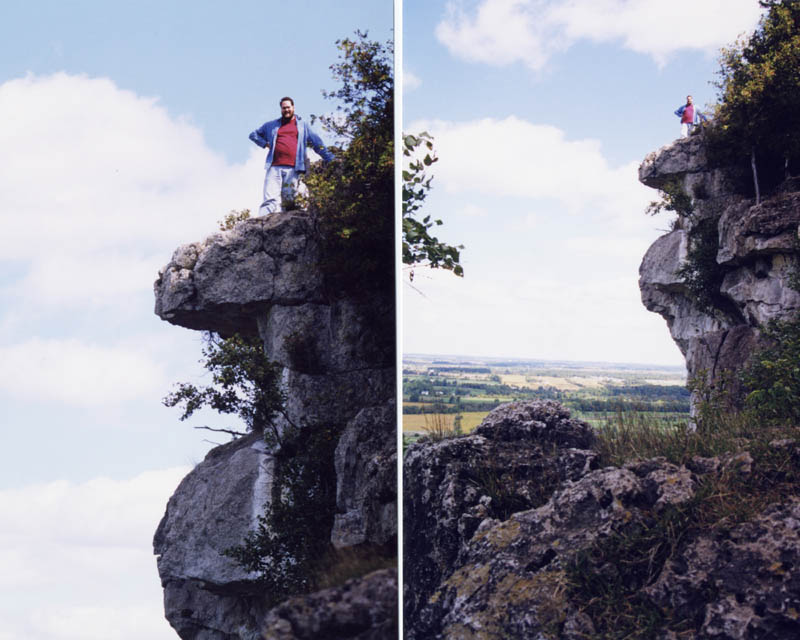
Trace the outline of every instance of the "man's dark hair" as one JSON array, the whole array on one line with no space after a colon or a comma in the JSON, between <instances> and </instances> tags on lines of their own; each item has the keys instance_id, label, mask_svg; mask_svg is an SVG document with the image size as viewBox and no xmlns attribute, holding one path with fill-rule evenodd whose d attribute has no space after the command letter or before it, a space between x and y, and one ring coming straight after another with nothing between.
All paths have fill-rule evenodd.
<instances>
[{"instance_id":1,"label":"man's dark hair","mask_svg":"<svg viewBox=\"0 0 800 640\"><path fill-rule=\"evenodd\" d=\"M279 104L282 104L283 101L290 101L290 102L294 107L294 102L292 98L287 96L284 96L279 102Z\"/></svg>"}]
</instances>

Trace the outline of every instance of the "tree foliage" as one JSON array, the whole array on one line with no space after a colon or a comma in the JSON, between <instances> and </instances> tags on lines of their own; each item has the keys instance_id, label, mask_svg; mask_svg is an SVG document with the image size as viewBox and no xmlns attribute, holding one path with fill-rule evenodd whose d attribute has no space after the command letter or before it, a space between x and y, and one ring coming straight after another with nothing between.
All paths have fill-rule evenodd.
<instances>
[{"instance_id":1,"label":"tree foliage","mask_svg":"<svg viewBox=\"0 0 800 640\"><path fill-rule=\"evenodd\" d=\"M758 171L768 184L782 180L786 169L800 158L800 0L761 0L760 5L767 9L754 33L748 38L742 38L730 47L723 49L721 54L718 86L720 99L711 133L712 152L722 163L741 163L757 157L760 167L767 169Z\"/></svg>"},{"instance_id":2,"label":"tree foliage","mask_svg":"<svg viewBox=\"0 0 800 640\"><path fill-rule=\"evenodd\" d=\"M441 219L432 219L430 214L418 219L419 212L430 189L433 177L427 173L428 168L438 160L433 148L433 139L426 131L416 135L406 134L403 138L403 151L407 164L403 171L402 218L403 241L402 245L403 263L412 267L409 276L413 281L413 266L418 264L451 270L456 276L463 276L463 268L460 263L460 251L464 247L445 244L430 233L431 227L443 225Z\"/></svg>"},{"instance_id":3,"label":"tree foliage","mask_svg":"<svg viewBox=\"0 0 800 640\"><path fill-rule=\"evenodd\" d=\"M685 260L677 270L676 275L683 281L689 298L703 311L710 313L716 308L721 306L726 307L721 295L720 290L725 273L725 269L717 262L717 255L719 247L718 234L719 216L699 220L692 228L689 234L687 255Z\"/></svg>"},{"instance_id":4,"label":"tree foliage","mask_svg":"<svg viewBox=\"0 0 800 640\"><path fill-rule=\"evenodd\" d=\"M339 61L331 66L332 75L339 83L339 89L322 92L325 97L338 102L335 114L315 117L343 143L344 148L336 154L336 161L326 166L315 166L306 179L310 192L310 209L318 215L324 243L324 268L332 291L349 294L392 289L394 284L394 118L393 44L369 41L367 33L356 31L355 37L338 40ZM425 170L436 161L430 134L404 135L403 154L410 161L403 173L403 263L410 266L419 264L452 270L456 275L463 275L463 269L459 263L459 247L447 245L430 234L430 228L443 222L427 216L419 220L418 213L430 187L432 178ZM423 158L415 158L417 150L428 149Z\"/></svg>"},{"instance_id":5,"label":"tree foliage","mask_svg":"<svg viewBox=\"0 0 800 640\"><path fill-rule=\"evenodd\" d=\"M746 406L757 413L759 418L775 423L800 424L800 316L786 321L770 323L761 333L766 346L754 353L744 371L742 377L747 394L746 399Z\"/></svg>"},{"instance_id":6,"label":"tree foliage","mask_svg":"<svg viewBox=\"0 0 800 640\"><path fill-rule=\"evenodd\" d=\"M325 127L343 141L344 148L336 154L336 160L325 166L316 165L306 178L310 193L309 209L318 216L323 245L323 268L331 295L369 295L376 290L392 291L394 286L394 119L393 44L369 41L366 34L357 30L355 37L338 40L339 61L330 67L334 78L339 81L339 89L322 92L325 97L339 102L334 113L317 117Z\"/></svg>"},{"instance_id":7,"label":"tree foliage","mask_svg":"<svg viewBox=\"0 0 800 640\"><path fill-rule=\"evenodd\" d=\"M647 215L653 216L657 215L663 211L674 212L680 217L685 218L690 218L694 211L691 195L687 194L679 180L671 180L666 182L663 186L659 188L659 200L650 202L645 211Z\"/></svg>"},{"instance_id":8,"label":"tree foliage","mask_svg":"<svg viewBox=\"0 0 800 640\"><path fill-rule=\"evenodd\" d=\"M212 375L212 384L200 387L190 383L178 383L175 390L163 399L163 403L170 408L180 404L183 411L180 420L186 420L204 406L220 413L238 415L249 430L261 433L267 432L277 439L278 433L275 423L276 416L284 414L285 395L280 388L280 368L266 358L260 340L237 335L224 339L213 333L207 333L201 363Z\"/></svg>"},{"instance_id":9,"label":"tree foliage","mask_svg":"<svg viewBox=\"0 0 800 640\"><path fill-rule=\"evenodd\" d=\"M330 536L336 505L336 476L334 464L334 453L341 430L317 424L303 428L303 446L290 446L278 452L275 459L276 466L270 500L266 505L264 515L259 517L257 527L247 534L243 543L225 550L224 554L236 560L243 568L256 574L258 581L264 585L269 602L275 604L290 595L312 591L333 552ZM292 438L297 439L300 431L292 431Z\"/></svg>"}]
</instances>

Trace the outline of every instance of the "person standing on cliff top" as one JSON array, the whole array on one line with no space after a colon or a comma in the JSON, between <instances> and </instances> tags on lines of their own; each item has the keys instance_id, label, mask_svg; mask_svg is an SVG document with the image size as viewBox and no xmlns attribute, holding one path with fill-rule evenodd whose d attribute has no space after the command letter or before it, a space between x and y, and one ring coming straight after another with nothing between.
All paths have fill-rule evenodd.
<instances>
[{"instance_id":1,"label":"person standing on cliff top","mask_svg":"<svg viewBox=\"0 0 800 640\"><path fill-rule=\"evenodd\" d=\"M681 126L681 137L686 137L691 134L693 127L699 123L701 118L704 123L708 119L694 105L692 95L686 96L686 104L679 107L674 113L680 118Z\"/></svg>"},{"instance_id":2,"label":"person standing on cliff top","mask_svg":"<svg viewBox=\"0 0 800 640\"><path fill-rule=\"evenodd\" d=\"M310 145L322 158L326 164L334 158L321 139L301 117L295 115L294 102L291 97L283 97L280 101L281 117L265 123L249 135L249 139L262 148L269 147L266 159L266 172L263 191L263 201L259 209L259 215L266 215L282 209L282 202L293 203L296 194L307 196L307 189L300 179L307 168L306 146Z\"/></svg>"}]
</instances>

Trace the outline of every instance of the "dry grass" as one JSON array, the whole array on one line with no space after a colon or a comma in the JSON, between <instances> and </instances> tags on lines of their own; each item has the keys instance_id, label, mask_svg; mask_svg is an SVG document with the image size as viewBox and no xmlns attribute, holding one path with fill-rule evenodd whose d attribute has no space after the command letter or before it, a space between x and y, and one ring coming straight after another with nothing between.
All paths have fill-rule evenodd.
<instances>
[{"instance_id":1,"label":"dry grass","mask_svg":"<svg viewBox=\"0 0 800 640\"><path fill-rule=\"evenodd\" d=\"M425 414L405 414L403 417L403 432L417 432L421 433L425 431ZM462 412L462 432L466 434L470 432L481 423L488 413L488 411L481 411L477 412ZM456 414L441 414L447 421L447 429L454 429L453 421Z\"/></svg>"},{"instance_id":2,"label":"dry grass","mask_svg":"<svg viewBox=\"0 0 800 640\"><path fill-rule=\"evenodd\" d=\"M668 425L648 414L618 414L598 431L602 464L620 465L633 460L662 456L677 464L690 462L694 457L719 457L716 470L704 474L693 499L659 514L652 514L641 523L621 530L580 553L568 569L571 600L592 618L599 638L647 639L661 636L666 628L678 633L677 638L696 631L696 621L683 617L680 611L661 611L642 595L641 589L655 579L666 561L680 551L685 543L699 532L719 531L721 535L737 524L752 519L768 505L800 492L800 426L771 426L750 413L724 410L716 406L700 407L705 419L695 432L685 422ZM610 566L617 568L612 575L602 569Z\"/></svg>"}]
</instances>

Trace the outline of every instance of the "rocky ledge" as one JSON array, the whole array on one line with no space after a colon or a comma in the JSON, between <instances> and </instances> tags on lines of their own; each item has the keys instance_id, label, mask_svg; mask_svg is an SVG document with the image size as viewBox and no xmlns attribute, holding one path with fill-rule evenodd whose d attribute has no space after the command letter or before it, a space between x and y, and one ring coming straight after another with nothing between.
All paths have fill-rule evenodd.
<instances>
[{"instance_id":1,"label":"rocky ledge","mask_svg":"<svg viewBox=\"0 0 800 640\"><path fill-rule=\"evenodd\" d=\"M645 185L660 189L670 182L678 184L691 199L693 211L690 216L679 216L672 231L656 240L645 255L640 268L640 290L645 308L664 317L674 340L685 357L689 376L694 377L704 371L712 382L725 370L735 370L741 367L759 343L760 329L772 319L787 319L800 309L800 293L789 283L798 266L798 225L800 221L800 180L788 180L759 203L737 192L730 175L725 169L709 167L703 135L678 140L648 155L639 168L639 179ZM716 262L719 268L717 290L711 292L712 305L700 307L676 272L685 261L692 231L705 221L715 226L717 239Z\"/></svg>"},{"instance_id":2,"label":"rocky ledge","mask_svg":"<svg viewBox=\"0 0 800 640\"><path fill-rule=\"evenodd\" d=\"M358 300L328 295L320 265L319 247L312 219L296 211L242 221L230 230L178 248L155 282L156 313L167 322L191 329L261 337L267 356L281 367L287 415L294 424L310 428L315 424L338 425L340 434L333 462L336 472L336 516L330 535L334 547L391 547L397 537L395 380L393 291ZM185 478L170 499L154 540L168 621L183 640L252 640L258 638L396 638L396 574L387 572L303 597L281 608L268 609L262 586L220 552L241 543L263 514L279 470L276 453L255 433L216 448ZM374 588L377 595L374 610L366 611L363 590ZM310 609L304 598L318 614L300 620ZM286 635L287 623L296 635Z\"/></svg>"}]
</instances>

